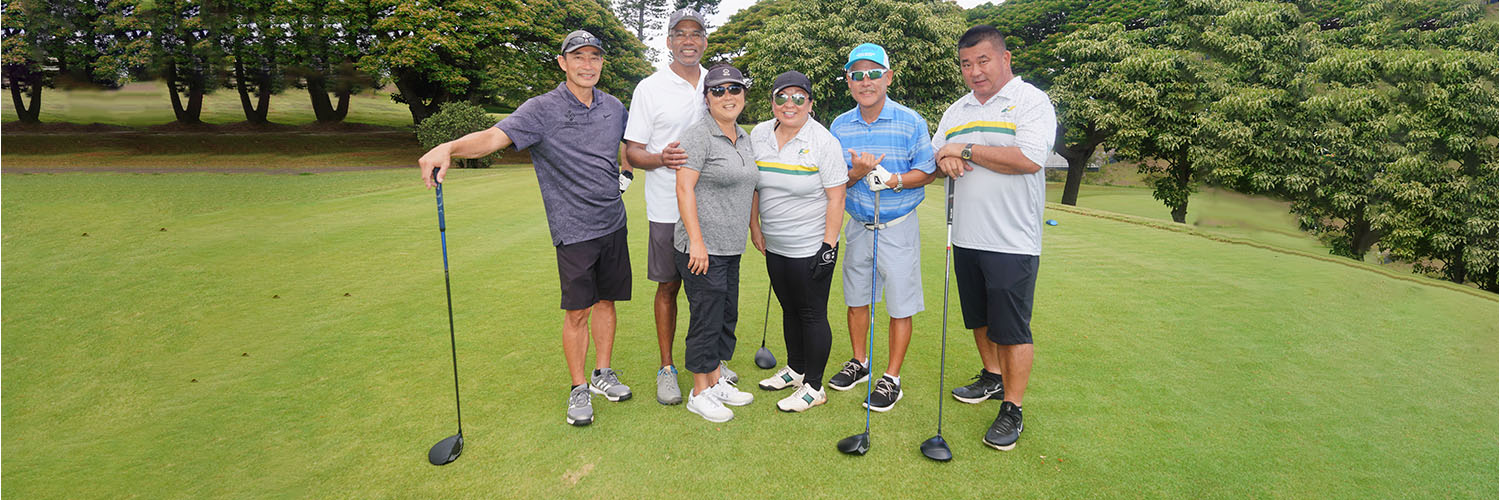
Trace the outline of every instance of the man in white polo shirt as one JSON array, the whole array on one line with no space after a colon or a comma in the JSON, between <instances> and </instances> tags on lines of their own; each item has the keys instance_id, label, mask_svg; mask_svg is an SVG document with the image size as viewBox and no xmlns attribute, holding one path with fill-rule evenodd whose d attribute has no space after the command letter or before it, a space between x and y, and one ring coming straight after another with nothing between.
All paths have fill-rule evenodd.
<instances>
[{"instance_id":1,"label":"man in white polo shirt","mask_svg":"<svg viewBox=\"0 0 1500 500\"><path fill-rule=\"evenodd\" d=\"M634 90L625 135L627 160L632 167L646 171L644 189L649 227L648 236L647 277L658 284L653 304L660 358L660 366L657 376L657 399L659 403L673 405L683 401L672 354L677 320L677 303L682 281L675 264L673 242L675 226L679 219L676 196L676 170L686 163L686 153L677 143L684 130L696 123L706 111L703 83L706 71L699 63L707 44L705 22L700 14L688 7L671 13L667 25L667 47L672 61L667 67L642 80ZM738 376L724 366L722 374L733 382L738 382Z\"/></svg>"},{"instance_id":2,"label":"man in white polo shirt","mask_svg":"<svg viewBox=\"0 0 1500 500\"><path fill-rule=\"evenodd\" d=\"M1030 322L1041 247L1045 193L1043 166L1055 140L1056 114L1047 94L1013 75L1003 36L992 26L982 25L969 29L958 41L961 74L971 91L947 108L932 141L940 170L954 180L953 225L952 236L954 268L965 325L973 330L983 368L975 383L954 390L955 397L971 404L993 399L1003 400L997 416L982 441L1000 450L1013 450L1023 429L1021 405L1032 367L1033 349Z\"/></svg>"}]
</instances>

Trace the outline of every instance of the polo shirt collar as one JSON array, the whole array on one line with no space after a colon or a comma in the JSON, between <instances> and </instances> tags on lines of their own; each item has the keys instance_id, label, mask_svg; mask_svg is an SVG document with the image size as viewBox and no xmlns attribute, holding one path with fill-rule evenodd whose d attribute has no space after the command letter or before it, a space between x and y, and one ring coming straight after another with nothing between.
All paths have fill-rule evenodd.
<instances>
[{"instance_id":1,"label":"polo shirt collar","mask_svg":"<svg viewBox=\"0 0 1500 500\"><path fill-rule=\"evenodd\" d=\"M565 82L560 82L556 88L555 91L565 95L565 99L571 104L576 104L581 107L591 109L598 106L601 102L604 93L596 86L591 89L593 106L585 106L567 87Z\"/></svg>"},{"instance_id":2,"label":"polo shirt collar","mask_svg":"<svg viewBox=\"0 0 1500 500\"><path fill-rule=\"evenodd\" d=\"M881 110L875 121L887 120L891 120L895 119L894 108L893 104L896 104L887 95L884 99ZM874 123L865 121L858 105L856 103L854 119L860 123L869 124Z\"/></svg>"},{"instance_id":3,"label":"polo shirt collar","mask_svg":"<svg viewBox=\"0 0 1500 500\"><path fill-rule=\"evenodd\" d=\"M1016 75L986 103L981 103L972 91L965 96L966 104L976 106L983 106L997 102L997 99L1010 100L1014 99L1014 94L1018 92L1021 86L1017 84L1022 82L1021 76Z\"/></svg>"},{"instance_id":4,"label":"polo shirt collar","mask_svg":"<svg viewBox=\"0 0 1500 500\"><path fill-rule=\"evenodd\" d=\"M701 123L707 126L712 136L727 137L714 119L711 114L705 112L701 119ZM737 132L736 143L741 139L746 138L747 136L743 129L736 124L735 128Z\"/></svg>"}]
</instances>

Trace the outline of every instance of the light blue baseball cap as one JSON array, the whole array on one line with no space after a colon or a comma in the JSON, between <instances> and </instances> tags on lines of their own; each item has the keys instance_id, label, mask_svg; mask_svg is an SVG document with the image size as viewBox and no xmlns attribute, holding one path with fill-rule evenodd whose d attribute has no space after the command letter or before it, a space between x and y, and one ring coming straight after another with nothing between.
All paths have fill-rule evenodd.
<instances>
[{"instance_id":1,"label":"light blue baseball cap","mask_svg":"<svg viewBox=\"0 0 1500 500\"><path fill-rule=\"evenodd\" d=\"M887 69L891 69L888 56L884 48L879 45L872 43L863 43L852 50L849 55L848 60L845 66L846 71L850 70L855 62L862 60L869 60L878 64Z\"/></svg>"}]
</instances>

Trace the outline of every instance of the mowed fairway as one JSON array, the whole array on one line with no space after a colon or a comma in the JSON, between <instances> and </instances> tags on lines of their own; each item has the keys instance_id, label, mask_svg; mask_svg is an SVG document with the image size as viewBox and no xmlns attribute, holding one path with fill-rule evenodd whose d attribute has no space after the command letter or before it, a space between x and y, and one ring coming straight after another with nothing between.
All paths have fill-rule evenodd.
<instances>
[{"instance_id":1,"label":"mowed fairway","mask_svg":"<svg viewBox=\"0 0 1500 500\"><path fill-rule=\"evenodd\" d=\"M1315 258L1138 224L1085 209L1048 210L1061 224L1046 230L1034 323L1038 355L1026 403L1026 431L1016 451L998 452L979 443L1000 403L970 406L947 399L945 433L957 459L931 463L916 448L935 431L942 289L941 186L932 186L921 212L927 312L919 314L898 408L873 417L872 451L865 457L840 456L833 443L863 428L863 392L830 392L829 404L795 416L774 411L775 394L753 388L769 372L753 368L767 286L762 257L752 252L743 259L737 368L758 400L721 425L654 401L655 341L645 269L645 221L639 185L628 193L636 299L622 304L614 364L637 397L621 404L595 398L596 423L581 429L563 423L567 383L561 352L555 262L533 172L525 167L451 172L445 192L467 449L456 463L440 468L426 464L427 447L455 431L441 259L432 191L421 189L414 170L285 175L165 174L3 175L3 479L0 494L16 498L331 497L335 498L650 497L812 498L1261 497L1287 498L1496 497L1497 311L1495 296ZM963 383L979 369L971 334L962 329L955 295L949 339L947 387ZM829 376L850 355L837 278L829 315L835 332ZM775 306L769 346L785 361ZM877 333L876 365L885 366L884 332Z\"/></svg>"}]
</instances>

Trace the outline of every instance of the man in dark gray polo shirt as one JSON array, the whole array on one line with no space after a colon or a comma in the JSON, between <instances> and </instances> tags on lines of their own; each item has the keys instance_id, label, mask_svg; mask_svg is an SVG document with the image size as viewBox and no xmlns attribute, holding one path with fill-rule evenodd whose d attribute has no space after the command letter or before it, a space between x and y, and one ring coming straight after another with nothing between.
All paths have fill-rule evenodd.
<instances>
[{"instance_id":1,"label":"man in dark gray polo shirt","mask_svg":"<svg viewBox=\"0 0 1500 500\"><path fill-rule=\"evenodd\" d=\"M429 188L444 179L452 157L473 158L483 157L512 144L519 150L530 149L556 253L561 290L561 306L565 311L563 330L564 351L572 383L566 422L583 427L593 421L590 392L603 395L610 401L625 401L633 395L609 366L616 323L615 301L630 300L631 271L626 240L626 214L621 198L617 153L623 138L628 112L618 99L595 88L603 69L603 49L598 37L580 29L566 36L557 60L567 79L553 90L525 101L514 113L491 128L436 146L419 160L422 177ZM587 379L584 366L590 335L594 340L596 368Z\"/></svg>"}]
</instances>

